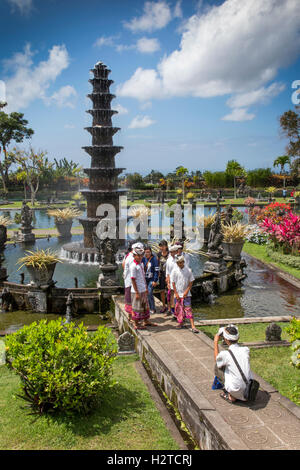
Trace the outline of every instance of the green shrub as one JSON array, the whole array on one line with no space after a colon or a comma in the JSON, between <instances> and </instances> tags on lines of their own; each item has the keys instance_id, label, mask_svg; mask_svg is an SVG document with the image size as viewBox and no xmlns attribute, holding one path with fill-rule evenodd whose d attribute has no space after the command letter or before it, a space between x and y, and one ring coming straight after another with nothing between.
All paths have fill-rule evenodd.
<instances>
[{"instance_id":1,"label":"green shrub","mask_svg":"<svg viewBox=\"0 0 300 470\"><path fill-rule=\"evenodd\" d=\"M274 251L271 247L267 247L266 251L269 257L276 262L282 263L297 269L300 269L300 257L281 253L277 251Z\"/></svg>"},{"instance_id":2,"label":"green shrub","mask_svg":"<svg viewBox=\"0 0 300 470\"><path fill-rule=\"evenodd\" d=\"M296 368L300 369L300 319L293 317L293 318L290 322L289 326L286 329L287 333L290 335L290 339L292 343L291 347L292 353L291 358L291 362Z\"/></svg>"},{"instance_id":3,"label":"green shrub","mask_svg":"<svg viewBox=\"0 0 300 470\"><path fill-rule=\"evenodd\" d=\"M6 363L9 369L13 370L21 377L21 397L26 400L35 412L41 413L56 410L67 412L88 412L95 403L112 383L112 363L115 358L117 350L116 342L110 330L104 327L99 327L95 333L89 335L82 323L78 327L73 323L62 325L62 319L50 321L43 320L38 323L34 322L30 326L26 326L6 338Z\"/></svg>"}]
</instances>

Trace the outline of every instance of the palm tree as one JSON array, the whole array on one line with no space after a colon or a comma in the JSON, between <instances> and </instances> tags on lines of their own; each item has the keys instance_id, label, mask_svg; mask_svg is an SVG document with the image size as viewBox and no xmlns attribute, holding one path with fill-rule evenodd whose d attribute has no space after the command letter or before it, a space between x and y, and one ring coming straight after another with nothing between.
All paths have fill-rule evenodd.
<instances>
[{"instance_id":1,"label":"palm tree","mask_svg":"<svg viewBox=\"0 0 300 470\"><path fill-rule=\"evenodd\" d=\"M284 171L284 167L286 164L290 165L291 163L290 157L287 155L277 157L274 161L273 166L274 167L280 166L280 174L282 175ZM283 185L285 188L285 177L283 180Z\"/></svg>"},{"instance_id":2,"label":"palm tree","mask_svg":"<svg viewBox=\"0 0 300 470\"><path fill-rule=\"evenodd\" d=\"M234 199L236 199L236 178L243 177L241 176L246 176L246 172L244 168L235 160L229 160L227 164L226 171L227 174L231 177L233 177L234 185Z\"/></svg>"},{"instance_id":3,"label":"palm tree","mask_svg":"<svg viewBox=\"0 0 300 470\"><path fill-rule=\"evenodd\" d=\"M182 177L182 196L184 200L185 190L185 177L188 173L188 169L182 166L181 166L177 168L176 169L176 174L177 176Z\"/></svg>"}]
</instances>

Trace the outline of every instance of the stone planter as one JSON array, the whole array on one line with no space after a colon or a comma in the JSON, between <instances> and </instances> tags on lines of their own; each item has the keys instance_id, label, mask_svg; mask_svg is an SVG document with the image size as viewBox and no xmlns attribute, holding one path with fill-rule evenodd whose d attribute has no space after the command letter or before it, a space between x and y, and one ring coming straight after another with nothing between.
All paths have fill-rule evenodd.
<instances>
[{"instance_id":1,"label":"stone planter","mask_svg":"<svg viewBox=\"0 0 300 470\"><path fill-rule=\"evenodd\" d=\"M57 229L59 234L58 236L61 238L70 238L71 236L71 229L73 221L72 218L71 220L67 220L62 222L60 222L56 220L55 223Z\"/></svg>"},{"instance_id":2,"label":"stone planter","mask_svg":"<svg viewBox=\"0 0 300 470\"><path fill-rule=\"evenodd\" d=\"M26 266L28 272L30 276L32 283L37 287L51 285L53 281L52 280L54 272L56 265L56 263L51 263L53 264L48 265L46 269L41 269L35 268L31 266Z\"/></svg>"},{"instance_id":3,"label":"stone planter","mask_svg":"<svg viewBox=\"0 0 300 470\"><path fill-rule=\"evenodd\" d=\"M224 256L229 258L233 260L239 260L241 256L242 249L244 244L244 239L243 241L235 242L222 242L223 252Z\"/></svg>"},{"instance_id":4,"label":"stone planter","mask_svg":"<svg viewBox=\"0 0 300 470\"><path fill-rule=\"evenodd\" d=\"M5 244L7 240L7 229L4 225L0 225L0 250L4 249L5 248Z\"/></svg>"}]
</instances>

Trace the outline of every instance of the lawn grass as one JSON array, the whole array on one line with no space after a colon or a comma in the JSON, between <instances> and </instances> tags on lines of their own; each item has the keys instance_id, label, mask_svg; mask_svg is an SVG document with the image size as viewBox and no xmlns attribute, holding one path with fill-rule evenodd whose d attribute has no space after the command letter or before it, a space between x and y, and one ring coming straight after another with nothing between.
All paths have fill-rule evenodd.
<instances>
[{"instance_id":1,"label":"lawn grass","mask_svg":"<svg viewBox=\"0 0 300 470\"><path fill-rule=\"evenodd\" d=\"M244 243L243 250L244 252L268 264L272 263L271 264L279 268L279 269L288 273L295 277L295 278L300 279L300 273L299 269L294 268L285 264L273 261L268 255L266 251L266 246L264 245L258 245L254 243L246 242Z\"/></svg>"},{"instance_id":2,"label":"lawn grass","mask_svg":"<svg viewBox=\"0 0 300 470\"><path fill-rule=\"evenodd\" d=\"M269 383L283 395L299 406L300 406L300 371L290 364L290 360L291 352L290 348L284 347L275 347L273 348L251 350L251 369Z\"/></svg>"},{"instance_id":3,"label":"lawn grass","mask_svg":"<svg viewBox=\"0 0 300 470\"><path fill-rule=\"evenodd\" d=\"M239 341L242 343L265 341L265 331L269 323L253 323L249 324L237 324L240 336ZM204 325L196 327L201 331L202 331L208 336L213 339L215 335L218 331L219 327L218 325ZM289 335L284 329L289 326L289 322L276 322L276 324L280 326L282 330L281 336L282 340L289 340Z\"/></svg>"},{"instance_id":4,"label":"lawn grass","mask_svg":"<svg viewBox=\"0 0 300 470\"><path fill-rule=\"evenodd\" d=\"M138 359L137 355L122 357L118 357L114 364L114 378L118 382L106 395L103 401L94 411L91 415L85 416L44 415L35 419L27 414L27 411L20 407L25 403L17 397L19 381L18 377L4 366L0 366L0 450L7 450L126 450L178 450L179 446L174 440L165 425L145 385L135 368L134 364Z\"/></svg>"}]
</instances>

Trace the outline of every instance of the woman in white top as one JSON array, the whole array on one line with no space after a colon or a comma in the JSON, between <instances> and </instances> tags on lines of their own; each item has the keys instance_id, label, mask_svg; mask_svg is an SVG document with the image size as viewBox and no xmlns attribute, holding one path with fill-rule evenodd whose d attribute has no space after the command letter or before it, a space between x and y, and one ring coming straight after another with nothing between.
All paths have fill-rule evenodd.
<instances>
[{"instance_id":1,"label":"woman in white top","mask_svg":"<svg viewBox=\"0 0 300 470\"><path fill-rule=\"evenodd\" d=\"M247 381L253 378L250 366L250 351L248 347L242 347L238 345L239 333L237 327L231 324L225 328L220 328L214 339L214 356L216 361L215 374L224 385L225 391L220 394L222 398L231 403L235 402L236 400L247 401L244 397L244 393L246 385L231 355L228 350L219 351L218 343L220 339L224 338L224 340L234 355L240 367L244 374Z\"/></svg>"}]
</instances>

